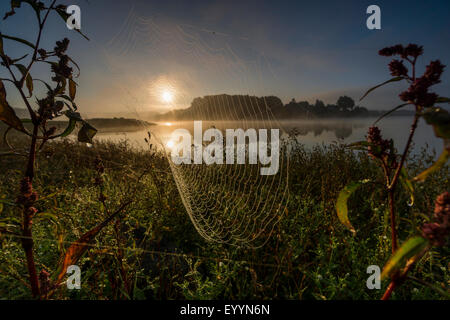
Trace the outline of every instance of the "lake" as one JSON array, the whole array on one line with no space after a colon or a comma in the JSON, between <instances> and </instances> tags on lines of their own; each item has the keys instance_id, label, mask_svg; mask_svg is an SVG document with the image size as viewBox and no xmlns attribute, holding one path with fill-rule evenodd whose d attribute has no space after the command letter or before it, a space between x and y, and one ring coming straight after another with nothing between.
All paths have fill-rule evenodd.
<instances>
[{"instance_id":1,"label":"lake","mask_svg":"<svg viewBox=\"0 0 450 320\"><path fill-rule=\"evenodd\" d=\"M236 128L265 128L270 129L277 128L296 137L297 140L308 148L318 144L349 143L364 140L368 129L376 119L371 117L361 119L330 119L296 120L274 122L250 121L203 121L203 131L211 127L222 130ZM158 149L168 142L173 131L179 128L184 128L193 131L193 121L180 121L178 122L162 122L143 130L123 132L119 127L116 131L98 132L97 139L117 142L126 139L133 146L139 148L146 148L147 146L144 140L147 136L147 130L151 130L152 136L158 138L151 141ZM408 138L412 117L390 117L380 121L377 125L381 130L383 138L394 139L397 150L402 150ZM421 118L414 137L414 153L419 152L422 147L428 147L430 152L434 149L439 155L443 148L443 143L441 139L435 137L431 126L427 125Z\"/></svg>"}]
</instances>

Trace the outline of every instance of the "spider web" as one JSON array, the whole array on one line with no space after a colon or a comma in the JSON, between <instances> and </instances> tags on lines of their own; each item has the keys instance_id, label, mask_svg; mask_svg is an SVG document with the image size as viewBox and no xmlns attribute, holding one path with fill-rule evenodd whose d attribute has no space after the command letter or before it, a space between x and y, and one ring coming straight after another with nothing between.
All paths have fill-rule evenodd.
<instances>
[{"instance_id":1,"label":"spider web","mask_svg":"<svg viewBox=\"0 0 450 320\"><path fill-rule=\"evenodd\" d=\"M257 98L255 92L261 89L264 77L270 76L275 77L267 60L263 54L256 53L253 59L243 58L234 48L234 43L247 41L246 37L218 32L189 25L168 22L159 15L150 18L141 16L135 9L131 9L121 29L109 42L105 51L106 60L111 70L124 77L131 83L149 87L149 91L156 96L161 94L161 80L168 87L182 88L177 92L178 100L186 102L191 98L190 89L201 91L196 77L183 73L184 84L172 83L168 79L152 78L149 86L149 76L120 68L124 61L133 61L135 52L145 53L145 60L160 59L165 56L169 61L181 56L184 63L200 66L204 75L215 75L237 88L239 95L216 94L222 90L216 88L214 93L199 100L201 105L183 111L184 126L192 133L193 120L203 120L203 129L216 128L224 133L226 129L267 129L269 137L271 129L280 129L280 146L279 171L273 175L260 175L261 164L185 164L177 165L171 160L170 150L166 145L166 137L160 136L157 130L150 130L153 138L166 155L183 204L195 228L201 236L207 240L237 246L257 248L264 245L269 239L275 227L286 213L286 206L288 199L288 180L289 152L284 131L273 115L268 98ZM128 102L123 102L124 106L135 113L136 117L141 118L143 108L138 107L147 103L145 97L134 94L132 87L125 85L126 81L122 81L121 89ZM245 144L246 163L248 163L250 146ZM260 81L249 75L258 75Z\"/></svg>"}]
</instances>

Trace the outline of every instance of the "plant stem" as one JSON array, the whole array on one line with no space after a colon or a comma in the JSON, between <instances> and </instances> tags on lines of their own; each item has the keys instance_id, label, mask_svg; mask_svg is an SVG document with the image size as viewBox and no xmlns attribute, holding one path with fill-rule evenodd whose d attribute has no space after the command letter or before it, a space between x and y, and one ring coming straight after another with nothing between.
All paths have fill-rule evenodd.
<instances>
[{"instance_id":1,"label":"plant stem","mask_svg":"<svg viewBox=\"0 0 450 320\"><path fill-rule=\"evenodd\" d=\"M410 132L404 151L402 155L401 160L396 170L393 178L388 188L388 197L390 214L391 226L391 230L392 250L393 254L397 249L397 236L395 216L395 203L394 199L395 193L395 188L397 184L401 171L406 160L407 155L412 142L412 141L418 122L420 116L416 112L413 122L411 126Z\"/></svg>"},{"instance_id":2,"label":"plant stem","mask_svg":"<svg viewBox=\"0 0 450 320\"><path fill-rule=\"evenodd\" d=\"M22 240L22 246L25 252L28 271L32 294L34 298L38 297L40 294L38 276L36 270L33 252L33 244L31 226L31 219L25 217L24 220L27 220L27 227L24 226L23 234L24 238Z\"/></svg>"},{"instance_id":3,"label":"plant stem","mask_svg":"<svg viewBox=\"0 0 450 320\"><path fill-rule=\"evenodd\" d=\"M395 288L396 288L397 284L395 281L392 281L389 285L387 289L383 295L381 299L382 300L389 300L390 297Z\"/></svg>"},{"instance_id":4,"label":"plant stem","mask_svg":"<svg viewBox=\"0 0 450 320\"><path fill-rule=\"evenodd\" d=\"M56 1L54 0L48 9L42 22L41 23L40 15L38 16L39 30L32 58L26 70L20 81L17 80L9 65L7 67L13 78L16 86L19 91L22 98L26 105L33 123L33 131L25 177L28 178L30 183L32 183L35 173L35 168L36 152L39 124L39 120L32 109L28 100L22 90L23 84L31 68L36 60L42 33L45 23ZM28 272L33 297L36 298L40 296L39 282L34 259L33 249L34 243L32 233L33 216L30 210L32 204L24 205L23 212L23 228L22 232L23 236L22 242L22 246L25 252Z\"/></svg>"},{"instance_id":5,"label":"plant stem","mask_svg":"<svg viewBox=\"0 0 450 320\"><path fill-rule=\"evenodd\" d=\"M417 126L420 115L416 112L413 122L411 126L410 133L403 153L399 164L396 170L393 178L388 188L388 198L390 214L391 226L391 231L392 253L394 253L397 249L398 245L395 214L395 202L394 200L395 190L401 171L406 160L407 155L412 142L413 137ZM382 297L382 300L388 300L394 290L398 285L397 281L393 279L386 290ZM404 274L408 273L406 271Z\"/></svg>"},{"instance_id":6,"label":"plant stem","mask_svg":"<svg viewBox=\"0 0 450 320\"><path fill-rule=\"evenodd\" d=\"M395 215L394 198L394 190L389 190L388 193L388 198L390 214L391 228L391 235L392 249L392 253L393 253L397 250L398 244L396 228L396 219Z\"/></svg>"},{"instance_id":7,"label":"plant stem","mask_svg":"<svg viewBox=\"0 0 450 320\"><path fill-rule=\"evenodd\" d=\"M416 111L413 122L411 126L410 133L403 153L401 159L391 183L388 189L390 189L394 190L397 183L407 155L416 129L418 124L418 121L420 117L420 116Z\"/></svg>"},{"instance_id":8,"label":"plant stem","mask_svg":"<svg viewBox=\"0 0 450 320\"><path fill-rule=\"evenodd\" d=\"M36 152L37 138L39 125L34 125L32 139L29 154L26 175L30 180L30 182L32 182L34 178L34 172L35 164Z\"/></svg>"},{"instance_id":9,"label":"plant stem","mask_svg":"<svg viewBox=\"0 0 450 320\"><path fill-rule=\"evenodd\" d=\"M22 246L25 252L30 283L33 297L37 298L40 294L39 283L34 259L33 250L34 243L32 235L32 222L33 217L30 215L29 210L30 206L25 206L23 210L23 232L22 230L23 237L22 242ZM38 125L34 125L32 140L29 154L27 167L25 176L29 179L31 184L34 177L34 168L36 153L36 148L38 129Z\"/></svg>"}]
</instances>

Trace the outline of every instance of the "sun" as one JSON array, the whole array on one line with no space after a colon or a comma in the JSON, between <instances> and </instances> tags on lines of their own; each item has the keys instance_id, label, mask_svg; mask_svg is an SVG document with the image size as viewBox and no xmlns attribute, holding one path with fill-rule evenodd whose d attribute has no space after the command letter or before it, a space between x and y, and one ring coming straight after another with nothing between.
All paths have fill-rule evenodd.
<instances>
[{"instance_id":1,"label":"sun","mask_svg":"<svg viewBox=\"0 0 450 320\"><path fill-rule=\"evenodd\" d=\"M165 103L169 103L173 102L174 98L174 96L172 92L168 90L166 90L162 92L161 96L161 100Z\"/></svg>"},{"instance_id":2,"label":"sun","mask_svg":"<svg viewBox=\"0 0 450 320\"><path fill-rule=\"evenodd\" d=\"M175 146L175 142L173 140L169 140L166 145L169 149L171 149Z\"/></svg>"}]
</instances>

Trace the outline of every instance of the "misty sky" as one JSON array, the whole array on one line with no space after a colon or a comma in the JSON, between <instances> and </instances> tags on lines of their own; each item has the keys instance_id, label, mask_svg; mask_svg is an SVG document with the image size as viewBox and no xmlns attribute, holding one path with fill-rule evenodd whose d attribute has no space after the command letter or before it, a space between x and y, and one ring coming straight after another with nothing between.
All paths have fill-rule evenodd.
<instances>
[{"instance_id":1,"label":"misty sky","mask_svg":"<svg viewBox=\"0 0 450 320\"><path fill-rule=\"evenodd\" d=\"M286 103L292 98L313 102L317 98L329 103L334 103L339 95L345 94L357 99L370 87L389 78L387 66L389 59L376 54L382 47L399 43L407 44L411 42L423 45L425 50L421 66L432 59L439 59L446 65L450 64L450 1L231 1L143 1L74 0L61 3L80 5L82 12L82 30L91 40L87 41L76 33L68 30L59 17L54 16L45 30L42 47L51 50L55 41L68 36L71 40L69 53L79 64L82 71L79 79L78 100L82 112L88 115L157 112L188 106L194 97L220 93L261 95L276 95ZM4 34L20 36L34 42L36 29L33 11L25 5L16 15L0 23L0 29ZM375 94L360 104L371 109L388 109L398 104L398 86L392 86ZM366 7L372 4L380 5L382 15L382 30L367 30L366 25ZM13 57L22 56L25 47L14 45L9 41L5 43L5 52ZM442 94L449 95L450 71L447 67L442 84L436 87ZM45 68L39 66L34 73L41 78L46 78ZM0 6L2 16L9 8L8 1L2 0ZM163 101L162 96L168 90L173 96L173 102ZM9 102L15 107L24 107L12 95Z\"/></svg>"}]
</instances>

